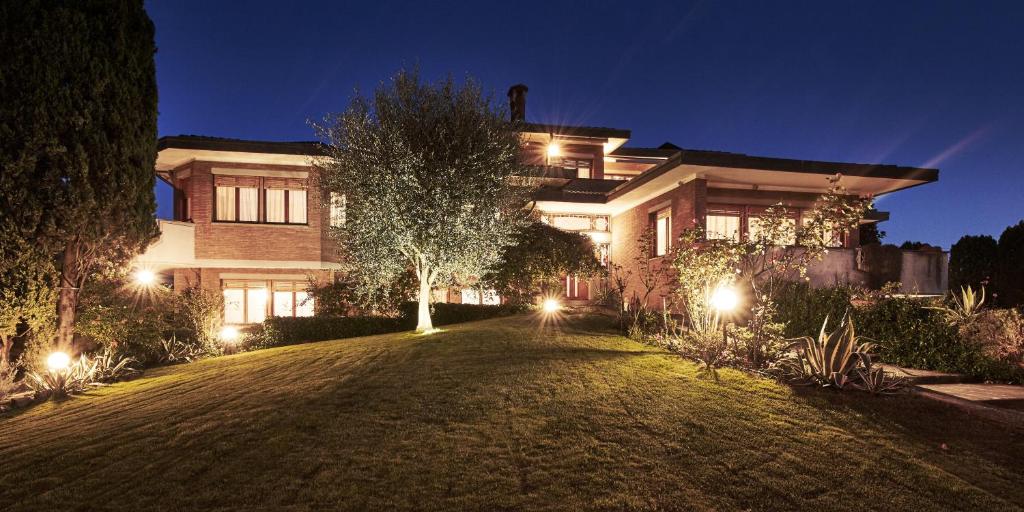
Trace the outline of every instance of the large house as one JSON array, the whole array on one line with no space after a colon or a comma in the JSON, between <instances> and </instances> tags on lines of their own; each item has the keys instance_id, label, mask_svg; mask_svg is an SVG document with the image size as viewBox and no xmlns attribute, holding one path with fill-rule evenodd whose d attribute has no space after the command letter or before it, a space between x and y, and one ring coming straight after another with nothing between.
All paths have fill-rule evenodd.
<instances>
[{"instance_id":1,"label":"large house","mask_svg":"<svg viewBox=\"0 0 1024 512\"><path fill-rule=\"evenodd\" d=\"M653 229L654 239L650 257L657 266L683 229L702 224L711 236L741 239L757 228L758 215L768 206L783 202L798 224L804 211L828 188L829 178L841 173L842 183L851 194L879 196L938 180L937 169L800 160L686 149L667 143L655 148L627 147L631 131L611 128L526 123L526 85L515 85L508 91L513 120L523 121L523 158L540 184L534 203L543 220L561 229L585 233L593 239L603 261L631 268L639 255L637 240L646 229ZM226 304L223 320L230 324L255 323L270 315L302 316L314 313L306 292L311 280L326 283L340 267L327 227L344 219L341 201L323 201L315 182L312 161L318 151L314 142L268 142L193 136L161 137L155 173L174 189L174 220L160 220L161 236L135 263L167 275L176 290L194 286L223 291ZM808 273L816 285L866 282L857 229L836 238L836 247ZM942 293L946 288L946 255L940 251L903 251L899 274L904 293ZM564 294L568 300L593 300L594 283L567 275ZM462 302L487 301L473 290L438 291L436 300ZM864 223L887 220L885 212L874 212Z\"/></svg>"}]
</instances>

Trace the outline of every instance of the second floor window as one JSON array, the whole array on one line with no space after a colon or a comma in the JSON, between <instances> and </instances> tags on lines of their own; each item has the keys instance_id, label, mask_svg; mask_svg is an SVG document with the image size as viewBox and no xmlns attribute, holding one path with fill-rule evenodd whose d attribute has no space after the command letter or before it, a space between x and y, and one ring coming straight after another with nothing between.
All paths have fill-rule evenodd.
<instances>
[{"instance_id":1,"label":"second floor window","mask_svg":"<svg viewBox=\"0 0 1024 512\"><path fill-rule=\"evenodd\" d=\"M259 203L258 198L258 188L254 187L228 186L217 185L216 190L216 195L215 199L216 205L215 220L233 222L258 222Z\"/></svg>"},{"instance_id":2,"label":"second floor window","mask_svg":"<svg viewBox=\"0 0 1024 512\"><path fill-rule=\"evenodd\" d=\"M345 195L334 192L330 192L330 227L341 227L345 225L347 220L346 215L347 200Z\"/></svg>"},{"instance_id":3,"label":"second floor window","mask_svg":"<svg viewBox=\"0 0 1024 512\"><path fill-rule=\"evenodd\" d=\"M266 222L273 223L305 224L307 220L306 209L307 191L300 189L290 189L268 188L265 192L265 200Z\"/></svg>"},{"instance_id":4,"label":"second floor window","mask_svg":"<svg viewBox=\"0 0 1024 512\"><path fill-rule=\"evenodd\" d=\"M562 158L562 168L570 170L576 170L576 178L592 178L592 174L593 160L574 158Z\"/></svg>"}]
</instances>

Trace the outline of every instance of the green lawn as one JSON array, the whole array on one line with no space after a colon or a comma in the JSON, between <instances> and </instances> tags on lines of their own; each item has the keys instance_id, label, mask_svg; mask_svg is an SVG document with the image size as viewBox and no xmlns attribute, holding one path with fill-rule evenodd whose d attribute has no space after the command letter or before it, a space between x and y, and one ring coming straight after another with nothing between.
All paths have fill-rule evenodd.
<instances>
[{"instance_id":1,"label":"green lawn","mask_svg":"<svg viewBox=\"0 0 1024 512\"><path fill-rule=\"evenodd\" d=\"M0 510L253 510L522 509L871 510L1019 510L1024 500L1024 444L1021 437L919 398L906 396L884 398L788 387L733 371L722 371L720 383L699 377L696 366L674 355L602 331L594 321L563 320L558 327L541 328L533 317L514 317L453 326L430 336L399 334L308 344L236 355L148 371L143 378L0 417Z\"/></svg>"}]
</instances>

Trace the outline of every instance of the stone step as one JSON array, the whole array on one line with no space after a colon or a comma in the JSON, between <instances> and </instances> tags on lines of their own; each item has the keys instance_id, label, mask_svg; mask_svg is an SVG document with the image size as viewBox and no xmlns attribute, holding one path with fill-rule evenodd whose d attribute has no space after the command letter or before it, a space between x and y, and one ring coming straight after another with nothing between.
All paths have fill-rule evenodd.
<instances>
[{"instance_id":1,"label":"stone step","mask_svg":"<svg viewBox=\"0 0 1024 512\"><path fill-rule=\"evenodd\" d=\"M899 367L894 365L880 364L886 372L899 377L905 378L910 385L959 384L975 382L977 381L965 375L959 374Z\"/></svg>"}]
</instances>

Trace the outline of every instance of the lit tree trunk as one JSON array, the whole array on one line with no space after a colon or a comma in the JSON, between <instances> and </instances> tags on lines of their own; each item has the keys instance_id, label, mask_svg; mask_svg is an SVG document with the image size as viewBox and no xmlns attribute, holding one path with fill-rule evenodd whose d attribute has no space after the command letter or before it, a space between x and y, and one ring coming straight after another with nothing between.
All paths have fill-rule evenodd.
<instances>
[{"instance_id":1,"label":"lit tree trunk","mask_svg":"<svg viewBox=\"0 0 1024 512\"><path fill-rule=\"evenodd\" d=\"M80 262L80 243L77 239L65 246L61 270L60 285L57 304L57 312L58 326L56 344L56 350L68 351L73 350L74 325L78 299L84 276Z\"/></svg>"},{"instance_id":2,"label":"lit tree trunk","mask_svg":"<svg viewBox=\"0 0 1024 512\"><path fill-rule=\"evenodd\" d=\"M0 336L0 369L5 369L10 361L10 353L13 346L13 336L3 335L5 336Z\"/></svg>"},{"instance_id":3,"label":"lit tree trunk","mask_svg":"<svg viewBox=\"0 0 1024 512\"><path fill-rule=\"evenodd\" d=\"M417 272L420 282L418 313L418 323L416 329L417 332L425 332L433 329L429 309L431 289L429 274L425 266L421 264Z\"/></svg>"}]
</instances>

